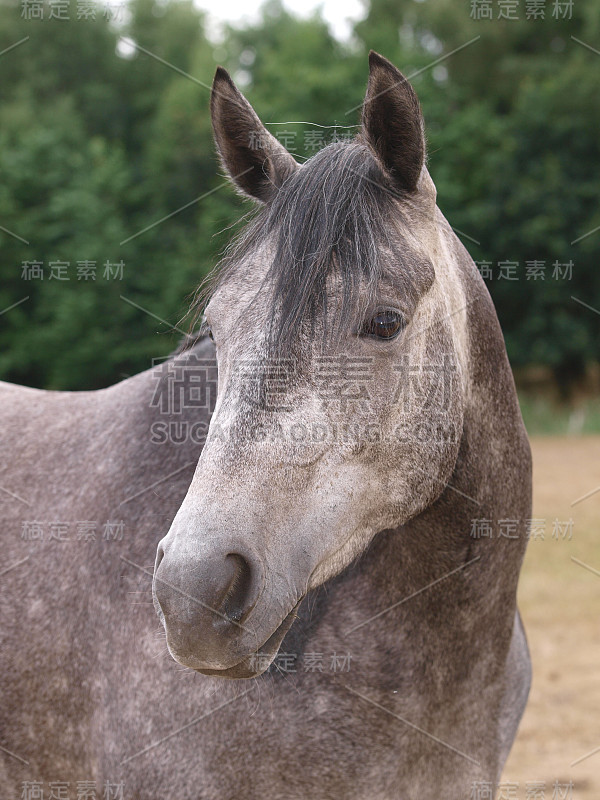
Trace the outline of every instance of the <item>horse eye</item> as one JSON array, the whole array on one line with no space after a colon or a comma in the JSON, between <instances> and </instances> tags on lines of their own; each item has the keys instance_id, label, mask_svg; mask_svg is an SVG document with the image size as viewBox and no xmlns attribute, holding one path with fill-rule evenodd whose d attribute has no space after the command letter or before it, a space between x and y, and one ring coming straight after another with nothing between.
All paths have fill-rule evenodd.
<instances>
[{"instance_id":1,"label":"horse eye","mask_svg":"<svg viewBox=\"0 0 600 800\"><path fill-rule=\"evenodd\" d=\"M391 309L386 309L377 312L371 319L366 322L361 332L362 335L373 336L380 339L390 340L396 337L404 327L404 317L398 312Z\"/></svg>"},{"instance_id":2,"label":"horse eye","mask_svg":"<svg viewBox=\"0 0 600 800\"><path fill-rule=\"evenodd\" d=\"M208 336L213 342L215 341L214 336L212 330L205 317L202 320L199 331L203 335Z\"/></svg>"}]
</instances>

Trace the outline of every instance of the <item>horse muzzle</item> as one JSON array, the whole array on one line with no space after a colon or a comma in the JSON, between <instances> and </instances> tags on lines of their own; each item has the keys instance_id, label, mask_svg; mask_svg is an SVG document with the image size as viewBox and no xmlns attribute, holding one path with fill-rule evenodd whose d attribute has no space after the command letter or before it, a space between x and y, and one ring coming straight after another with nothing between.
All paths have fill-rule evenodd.
<instances>
[{"instance_id":1,"label":"horse muzzle","mask_svg":"<svg viewBox=\"0 0 600 800\"><path fill-rule=\"evenodd\" d=\"M254 676L265 670L276 654L285 634L293 622L299 601L293 598L287 600L288 612L268 626L271 610L281 609L283 601L265 597L266 569L263 561L251 548L237 541L220 542L218 547L201 547L193 554L175 538L167 536L159 543L153 579L153 598L157 612L165 628L168 648L175 660L184 665L206 674L237 678Z\"/></svg>"}]
</instances>

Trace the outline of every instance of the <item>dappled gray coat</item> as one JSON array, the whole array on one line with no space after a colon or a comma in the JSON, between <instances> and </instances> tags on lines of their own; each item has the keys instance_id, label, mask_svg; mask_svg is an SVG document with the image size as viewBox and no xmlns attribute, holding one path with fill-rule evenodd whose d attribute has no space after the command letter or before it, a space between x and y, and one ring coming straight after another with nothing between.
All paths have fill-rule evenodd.
<instances>
[{"instance_id":1,"label":"dappled gray coat","mask_svg":"<svg viewBox=\"0 0 600 800\"><path fill-rule=\"evenodd\" d=\"M435 205L435 190L424 163L422 120L414 92L393 65L373 53L361 134L354 142L333 144L300 167L268 133L222 69L214 80L212 110L218 153L239 188L265 205L210 287L205 319L218 348L204 335L168 362L99 392L54 393L3 384L0 391L2 536L0 792L8 799L21 798L29 785L67 782L74 798L80 781L131 800L274 800L280 798L371 800L470 800L477 785L498 783L529 689L529 657L515 601L531 503L530 455L495 309L474 264ZM344 403L318 375L318 366L341 357L369 365L365 394ZM264 391L274 368L278 377L275 408ZM444 402L434 401L441 373ZM279 381L282 362L294 369Z\"/></svg>"}]
</instances>

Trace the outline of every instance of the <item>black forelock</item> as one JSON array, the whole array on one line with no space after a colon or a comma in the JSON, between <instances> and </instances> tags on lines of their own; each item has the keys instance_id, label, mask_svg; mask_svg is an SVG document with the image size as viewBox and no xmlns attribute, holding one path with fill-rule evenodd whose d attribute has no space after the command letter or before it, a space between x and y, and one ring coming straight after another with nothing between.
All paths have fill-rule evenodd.
<instances>
[{"instance_id":1,"label":"black forelock","mask_svg":"<svg viewBox=\"0 0 600 800\"><path fill-rule=\"evenodd\" d=\"M227 250L224 258L199 293L198 304L204 307L212 295L242 261L267 239L274 242L273 258L261 289L272 293L272 308L269 324L270 341L279 351L286 351L298 338L303 324L314 321L320 313L328 317L327 285L332 276L338 277L343 293L336 305L335 319L327 325L329 332L340 331L345 323L373 301L380 279L389 268L390 252L397 266L411 258L391 220L392 213L398 215L398 196L368 146L359 139L349 142L335 143L321 150L286 180L270 204L261 208L256 217Z\"/></svg>"}]
</instances>

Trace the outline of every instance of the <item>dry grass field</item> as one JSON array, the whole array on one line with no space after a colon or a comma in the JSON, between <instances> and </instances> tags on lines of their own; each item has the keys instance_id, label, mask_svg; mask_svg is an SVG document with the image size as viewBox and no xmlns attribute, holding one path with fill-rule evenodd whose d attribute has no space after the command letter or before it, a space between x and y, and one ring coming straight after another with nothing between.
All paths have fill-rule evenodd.
<instances>
[{"instance_id":1,"label":"dry grass field","mask_svg":"<svg viewBox=\"0 0 600 800\"><path fill-rule=\"evenodd\" d=\"M599 800L600 793L600 436L533 438L534 478L533 516L539 521L537 528L545 537L530 540L521 578L519 600L533 660L533 682L529 702L503 776L499 800ZM552 535L556 519L562 523L563 530ZM565 524L571 518L573 522L571 532ZM562 788L572 781L573 790ZM576 563L573 558L583 562L588 568Z\"/></svg>"}]
</instances>

